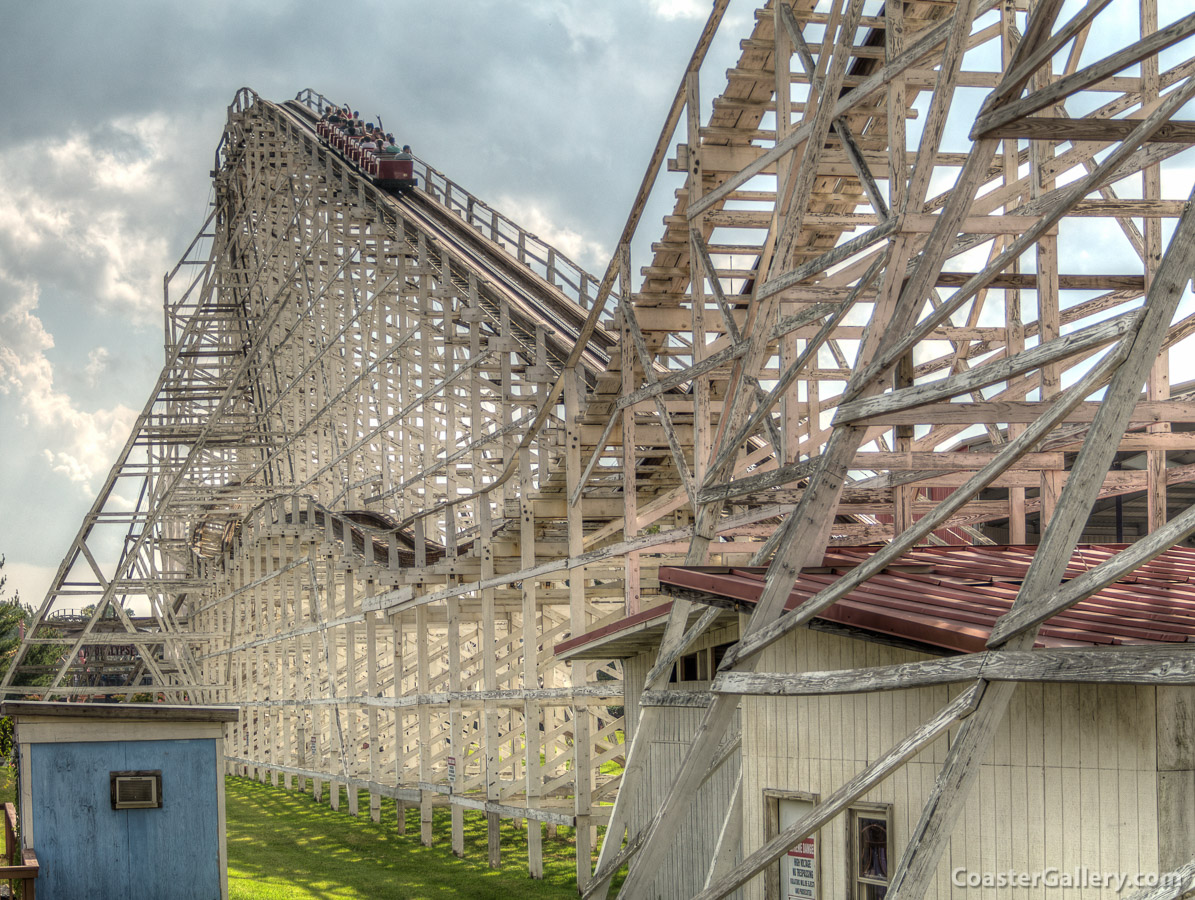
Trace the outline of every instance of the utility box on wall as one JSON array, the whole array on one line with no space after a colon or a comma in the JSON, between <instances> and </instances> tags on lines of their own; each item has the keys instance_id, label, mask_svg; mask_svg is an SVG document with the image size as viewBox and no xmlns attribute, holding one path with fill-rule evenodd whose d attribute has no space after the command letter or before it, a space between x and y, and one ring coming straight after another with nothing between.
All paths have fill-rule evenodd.
<instances>
[{"instance_id":1,"label":"utility box on wall","mask_svg":"<svg viewBox=\"0 0 1195 900\"><path fill-rule=\"evenodd\" d=\"M36 888L39 900L71 900L82 897L167 897L194 900L228 900L223 778L223 740L225 724L238 720L237 708L132 704L4 702L0 712L13 717L19 765L21 843L35 852L41 866Z\"/></svg>"}]
</instances>

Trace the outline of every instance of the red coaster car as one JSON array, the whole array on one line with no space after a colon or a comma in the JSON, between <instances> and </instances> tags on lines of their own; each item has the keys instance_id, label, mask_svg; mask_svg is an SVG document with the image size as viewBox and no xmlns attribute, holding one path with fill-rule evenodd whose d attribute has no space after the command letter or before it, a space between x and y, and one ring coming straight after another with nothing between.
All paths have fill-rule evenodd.
<instances>
[{"instance_id":1,"label":"red coaster car","mask_svg":"<svg viewBox=\"0 0 1195 900\"><path fill-rule=\"evenodd\" d=\"M403 152L396 154L382 154L377 157L378 163L376 182L380 188L394 194L400 194L413 189L416 185L413 169L413 160L411 154Z\"/></svg>"}]
</instances>

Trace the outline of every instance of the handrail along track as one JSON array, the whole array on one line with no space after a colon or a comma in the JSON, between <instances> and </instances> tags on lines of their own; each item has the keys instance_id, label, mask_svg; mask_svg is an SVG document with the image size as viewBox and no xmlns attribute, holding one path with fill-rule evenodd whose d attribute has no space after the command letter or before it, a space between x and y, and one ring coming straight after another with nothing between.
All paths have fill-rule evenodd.
<instances>
[{"instance_id":1,"label":"handrail along track","mask_svg":"<svg viewBox=\"0 0 1195 900\"><path fill-rule=\"evenodd\" d=\"M373 188L373 197L397 205L404 215L452 254L489 280L488 288L502 294L512 310L512 324L525 334L526 351L534 353L535 325L546 328L546 349L559 371L577 341L594 299L587 291L601 282L564 256L445 177L419 158L414 156L416 177L422 189L397 197ZM366 173L319 138L313 127L318 115L328 105L325 98L308 90L300 93L297 99L278 105L253 97L303 129L304 141L314 153L330 153L350 171L369 181ZM612 333L619 296L612 292L607 297L596 328L582 358L587 381L606 368L615 339ZM496 312L496 304L487 303L483 287L482 302Z\"/></svg>"}]
</instances>

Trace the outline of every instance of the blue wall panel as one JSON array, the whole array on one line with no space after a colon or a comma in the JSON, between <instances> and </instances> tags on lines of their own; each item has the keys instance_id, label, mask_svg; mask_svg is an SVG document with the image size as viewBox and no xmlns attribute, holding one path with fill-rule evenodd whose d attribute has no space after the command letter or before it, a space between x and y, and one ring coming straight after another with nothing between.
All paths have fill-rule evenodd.
<instances>
[{"instance_id":1,"label":"blue wall panel","mask_svg":"<svg viewBox=\"0 0 1195 900\"><path fill-rule=\"evenodd\" d=\"M41 865L37 888L38 900L72 900L83 897L169 897L184 900L218 900L220 893L216 740L189 740L32 744L30 766L35 849ZM115 811L111 808L109 771L161 769L163 808Z\"/></svg>"}]
</instances>

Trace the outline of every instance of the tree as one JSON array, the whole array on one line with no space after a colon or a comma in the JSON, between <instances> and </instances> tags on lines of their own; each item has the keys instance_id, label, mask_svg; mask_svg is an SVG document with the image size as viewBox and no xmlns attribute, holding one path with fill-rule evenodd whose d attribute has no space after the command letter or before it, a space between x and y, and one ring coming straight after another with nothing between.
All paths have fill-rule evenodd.
<instances>
[{"instance_id":1,"label":"tree","mask_svg":"<svg viewBox=\"0 0 1195 900\"><path fill-rule=\"evenodd\" d=\"M13 591L11 598L6 596L7 576L2 573L7 558L0 554L0 677L6 672L14 657L27 630L31 627L34 614L32 606L20 603L19 591ZM55 667L60 663L62 652L60 645L31 645L22 662L23 666ZM13 684L25 686L48 684L52 681L52 674L48 672L19 673L13 680ZM59 637L58 632L51 630L44 630L38 633L42 637Z\"/></svg>"},{"instance_id":2,"label":"tree","mask_svg":"<svg viewBox=\"0 0 1195 900\"><path fill-rule=\"evenodd\" d=\"M7 582L7 575L3 574L3 569L6 562L6 557L0 554L0 602L9 602L5 600L5 590ZM19 592L14 591L12 599L12 602L19 603Z\"/></svg>"},{"instance_id":3,"label":"tree","mask_svg":"<svg viewBox=\"0 0 1195 900\"><path fill-rule=\"evenodd\" d=\"M6 597L7 576L2 573L7 558L0 554L0 677L6 672L16 654L25 633L31 627L34 614L32 607L20 602L19 592L14 590L11 597ZM56 645L32 645L23 660L23 665L48 667L59 665L62 655L61 648ZM6 716L0 719L0 756L11 759L13 734L11 718ZM48 672L19 673L13 680L14 685L28 686L51 683L53 676ZM41 633L47 637L59 637L56 631L48 630Z\"/></svg>"}]
</instances>

